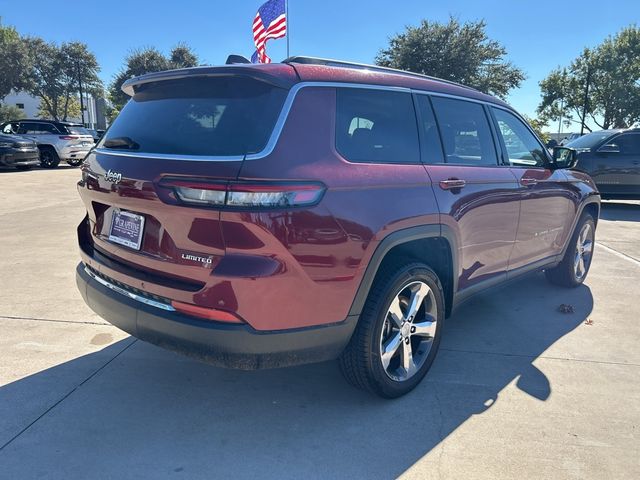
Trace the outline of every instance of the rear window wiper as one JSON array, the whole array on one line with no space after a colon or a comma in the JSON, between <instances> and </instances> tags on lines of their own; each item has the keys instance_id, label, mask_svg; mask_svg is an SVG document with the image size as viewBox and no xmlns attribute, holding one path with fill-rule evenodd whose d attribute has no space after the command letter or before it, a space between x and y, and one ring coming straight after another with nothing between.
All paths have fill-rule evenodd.
<instances>
[{"instance_id":1,"label":"rear window wiper","mask_svg":"<svg viewBox=\"0 0 640 480\"><path fill-rule=\"evenodd\" d=\"M116 149L125 149L136 150L140 148L139 144L134 141L129 137L123 136L125 137L117 137L106 139L103 145L105 148Z\"/></svg>"}]
</instances>

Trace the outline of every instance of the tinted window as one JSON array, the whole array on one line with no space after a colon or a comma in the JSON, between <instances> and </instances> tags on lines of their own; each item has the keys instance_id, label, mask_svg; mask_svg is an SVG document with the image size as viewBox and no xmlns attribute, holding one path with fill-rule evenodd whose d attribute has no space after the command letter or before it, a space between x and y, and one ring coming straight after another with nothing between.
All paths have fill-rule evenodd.
<instances>
[{"instance_id":1,"label":"tinted window","mask_svg":"<svg viewBox=\"0 0 640 480\"><path fill-rule=\"evenodd\" d=\"M264 148L275 125L288 91L250 78L226 78L188 79L162 82L144 87L127 103L99 145L111 148L122 148L149 153L218 156L234 156L258 152Z\"/></svg>"},{"instance_id":2,"label":"tinted window","mask_svg":"<svg viewBox=\"0 0 640 480\"><path fill-rule=\"evenodd\" d=\"M74 125L70 126L68 125L64 127L68 130L69 134L80 135L92 135L90 131L86 128L82 126L76 126Z\"/></svg>"},{"instance_id":3,"label":"tinted window","mask_svg":"<svg viewBox=\"0 0 640 480\"><path fill-rule=\"evenodd\" d=\"M617 137L611 142L609 142L619 146L621 154L632 155L636 155L640 156L640 134L624 134Z\"/></svg>"},{"instance_id":4,"label":"tinted window","mask_svg":"<svg viewBox=\"0 0 640 480\"><path fill-rule=\"evenodd\" d=\"M438 128L428 95L417 95L416 98L419 112L420 126L423 141L421 149L424 163L440 163L444 162L441 140Z\"/></svg>"},{"instance_id":5,"label":"tinted window","mask_svg":"<svg viewBox=\"0 0 640 480\"><path fill-rule=\"evenodd\" d=\"M566 144L567 147L576 148L578 149L583 148L592 148L599 144L603 141L611 136L613 132L607 131L600 131L596 132L593 132L583 136Z\"/></svg>"},{"instance_id":6,"label":"tinted window","mask_svg":"<svg viewBox=\"0 0 640 480\"><path fill-rule=\"evenodd\" d=\"M461 100L437 97L433 97L432 102L439 125L447 163L475 165L497 165L497 157L492 135L486 115L481 104Z\"/></svg>"},{"instance_id":7,"label":"tinted window","mask_svg":"<svg viewBox=\"0 0 640 480\"><path fill-rule=\"evenodd\" d=\"M546 158L542 146L526 126L514 115L506 111L494 108L493 111L507 152L510 165L517 166L544 166Z\"/></svg>"},{"instance_id":8,"label":"tinted window","mask_svg":"<svg viewBox=\"0 0 640 480\"><path fill-rule=\"evenodd\" d=\"M419 149L418 134L412 96L408 93L371 89L337 88L336 148L347 160L358 162L399 163L419 163Z\"/></svg>"},{"instance_id":9,"label":"tinted window","mask_svg":"<svg viewBox=\"0 0 640 480\"><path fill-rule=\"evenodd\" d=\"M17 133L24 134L47 134L58 133L53 125L44 123L21 122Z\"/></svg>"}]
</instances>

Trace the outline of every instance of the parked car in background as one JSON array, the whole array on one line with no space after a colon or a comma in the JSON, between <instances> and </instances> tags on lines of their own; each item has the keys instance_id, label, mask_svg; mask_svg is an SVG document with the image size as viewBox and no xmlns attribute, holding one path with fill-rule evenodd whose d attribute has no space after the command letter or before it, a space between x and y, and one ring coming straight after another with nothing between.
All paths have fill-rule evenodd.
<instances>
[{"instance_id":1,"label":"parked car in background","mask_svg":"<svg viewBox=\"0 0 640 480\"><path fill-rule=\"evenodd\" d=\"M570 142L567 146L577 151L577 159L576 169L588 173L595 182L603 198L614 199L640 199L640 128L632 129L614 129L593 132Z\"/></svg>"},{"instance_id":2,"label":"parked car in background","mask_svg":"<svg viewBox=\"0 0 640 480\"><path fill-rule=\"evenodd\" d=\"M87 131L91 134L93 138L95 143L97 143L101 138L104 134L105 130L97 129L87 129Z\"/></svg>"},{"instance_id":3,"label":"parked car in background","mask_svg":"<svg viewBox=\"0 0 640 480\"><path fill-rule=\"evenodd\" d=\"M37 119L27 119L3 123L0 127L0 133L17 135L35 141L38 146L41 165L46 168L55 168L62 160L73 166L80 165L89 151L94 145L94 140L92 135L83 125L71 123Z\"/></svg>"},{"instance_id":4,"label":"parked car in background","mask_svg":"<svg viewBox=\"0 0 640 480\"><path fill-rule=\"evenodd\" d=\"M38 146L34 141L15 135L0 134L0 166L15 167L21 169L28 169L40 163Z\"/></svg>"},{"instance_id":5,"label":"parked car in background","mask_svg":"<svg viewBox=\"0 0 640 480\"><path fill-rule=\"evenodd\" d=\"M571 133L566 137L561 140L560 145L564 146L573 141L581 137L583 135L579 133Z\"/></svg>"},{"instance_id":6,"label":"parked car in background","mask_svg":"<svg viewBox=\"0 0 640 480\"><path fill-rule=\"evenodd\" d=\"M591 178L571 169L576 158L573 150L557 146L552 156L521 116L503 101L461 85L403 71L297 56L280 64L204 67L153 73L126 81L122 89L132 97L84 163L78 189L87 213L77 230L81 256L76 275L78 287L87 304L106 320L140 339L223 366L247 369L277 367L339 358L342 371L349 383L385 397L397 397L415 388L433 363L443 332L443 321L458 305L484 289L528 273L544 270L551 283L574 288L584 281L591 263L600 199Z\"/></svg>"}]
</instances>

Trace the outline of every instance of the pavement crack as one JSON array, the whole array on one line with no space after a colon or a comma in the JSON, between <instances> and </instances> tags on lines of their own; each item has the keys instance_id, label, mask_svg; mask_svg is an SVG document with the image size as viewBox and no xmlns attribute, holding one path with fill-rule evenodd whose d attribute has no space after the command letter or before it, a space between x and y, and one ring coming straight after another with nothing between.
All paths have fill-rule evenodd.
<instances>
[{"instance_id":1,"label":"pavement crack","mask_svg":"<svg viewBox=\"0 0 640 480\"><path fill-rule=\"evenodd\" d=\"M0 315L0 320L4 319L15 320L23 320L45 322L61 323L70 324L83 324L87 325L112 326L111 324L104 322L80 321L76 321L56 319L41 318L35 317L14 316L4 315Z\"/></svg>"},{"instance_id":2,"label":"pavement crack","mask_svg":"<svg viewBox=\"0 0 640 480\"><path fill-rule=\"evenodd\" d=\"M640 266L640 260L637 259L627 254L617 250L614 248L599 241L596 241L596 244L601 247L610 252L620 257L621 258L636 264L638 266Z\"/></svg>"},{"instance_id":3,"label":"pavement crack","mask_svg":"<svg viewBox=\"0 0 640 480\"><path fill-rule=\"evenodd\" d=\"M19 437L50 412L70 396L81 387L94 377L128 349L138 341L134 338L133 340L104 364L98 368L81 382L64 395L57 401L10 439L7 442L0 446L0 452L1 452Z\"/></svg>"},{"instance_id":4,"label":"pavement crack","mask_svg":"<svg viewBox=\"0 0 640 480\"><path fill-rule=\"evenodd\" d=\"M477 350L472 350L448 348L442 348L441 346L440 351L447 351L457 353L465 353L487 355L524 358L529 359L536 359L557 360L573 362L587 363L609 365L615 365L636 367L640 367L640 364L627 362L621 362L597 360L573 358L539 355L522 354L502 352L492 352Z\"/></svg>"}]
</instances>

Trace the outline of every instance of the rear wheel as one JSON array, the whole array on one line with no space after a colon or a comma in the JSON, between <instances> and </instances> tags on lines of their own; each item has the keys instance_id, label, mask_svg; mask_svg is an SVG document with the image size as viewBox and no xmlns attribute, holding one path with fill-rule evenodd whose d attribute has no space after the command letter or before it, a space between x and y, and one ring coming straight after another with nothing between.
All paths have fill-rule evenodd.
<instances>
[{"instance_id":1,"label":"rear wheel","mask_svg":"<svg viewBox=\"0 0 640 480\"><path fill-rule=\"evenodd\" d=\"M575 230L563 259L555 268L546 270L545 273L547 278L550 282L561 286L570 287L576 287L582 284L586 278L591 264L595 241L595 222L591 214L585 212L582 216Z\"/></svg>"},{"instance_id":2,"label":"rear wheel","mask_svg":"<svg viewBox=\"0 0 640 480\"><path fill-rule=\"evenodd\" d=\"M55 168L59 165L60 160L54 148L49 146L40 147L40 163L43 168Z\"/></svg>"},{"instance_id":3,"label":"rear wheel","mask_svg":"<svg viewBox=\"0 0 640 480\"><path fill-rule=\"evenodd\" d=\"M420 263L412 263L401 267L380 272L367 300L353 337L340 358L341 371L347 380L355 386L375 393L386 398L395 398L407 393L417 386L430 368L438 349L444 318L444 302L442 288L437 276L428 266Z\"/></svg>"}]
</instances>

